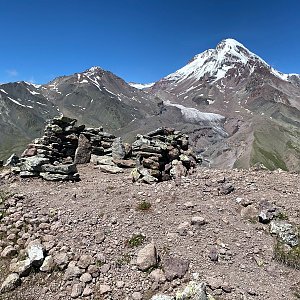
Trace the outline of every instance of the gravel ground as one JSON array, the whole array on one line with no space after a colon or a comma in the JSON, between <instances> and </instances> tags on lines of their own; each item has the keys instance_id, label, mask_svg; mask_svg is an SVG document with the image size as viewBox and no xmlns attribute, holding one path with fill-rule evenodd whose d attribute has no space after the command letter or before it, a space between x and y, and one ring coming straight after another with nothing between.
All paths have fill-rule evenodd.
<instances>
[{"instance_id":1,"label":"gravel ground","mask_svg":"<svg viewBox=\"0 0 300 300\"><path fill-rule=\"evenodd\" d=\"M288 267L275 261L273 251L275 239L269 232L269 225L258 222L256 210L262 201L267 201L278 208L289 222L300 224L300 174L281 172L234 170L217 170L198 168L195 173L178 182L172 181L149 185L138 183L132 183L128 171L123 174L114 175L101 172L98 168L88 164L78 167L81 177L81 182L47 182L40 179L20 179L16 177L6 176L0 180L0 190L12 192L16 195L6 200L10 206L0 224L1 252L9 243L17 248L19 260L24 253L24 249L31 240L40 239L47 247L47 255L66 254L67 262L49 273L35 271L28 276L22 278L22 284L11 292L0 294L0 299L41 299L45 300L70 299L75 284L83 286L86 296L71 297L79 299L150 299L152 295L159 293L173 294L178 290L182 290L189 280L198 273L199 280L207 283L209 293L217 299L253 299L257 300L296 299L300 292L300 270ZM149 273L140 271L135 264L138 251L154 240L160 259L161 267L168 257L179 257L189 262L189 269L183 278L162 282L155 281ZM91 262L81 271L92 275L91 281L86 282L79 276L67 279L65 269L70 262L78 263L83 255L91 255ZM1 284L9 273L9 266L14 258L0 257L0 278ZM135 245L131 238L137 236ZM22 225L16 225L19 219ZM230 193L230 187L235 188ZM152 205L147 209L147 203Z\"/></svg>"}]
</instances>

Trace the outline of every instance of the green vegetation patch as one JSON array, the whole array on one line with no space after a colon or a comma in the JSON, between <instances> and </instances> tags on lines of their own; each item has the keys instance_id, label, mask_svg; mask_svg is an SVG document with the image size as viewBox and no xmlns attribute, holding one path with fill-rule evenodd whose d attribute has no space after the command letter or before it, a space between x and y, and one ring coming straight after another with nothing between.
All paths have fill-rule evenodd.
<instances>
[{"instance_id":1,"label":"green vegetation patch","mask_svg":"<svg viewBox=\"0 0 300 300\"><path fill-rule=\"evenodd\" d=\"M135 234L137 235L133 235L127 242L127 245L130 247L136 247L140 245L144 242L145 238L145 236L141 234Z\"/></svg>"},{"instance_id":2,"label":"green vegetation patch","mask_svg":"<svg viewBox=\"0 0 300 300\"><path fill-rule=\"evenodd\" d=\"M294 247L290 247L278 240L277 240L275 245L274 248L274 256L275 260L288 266L300 270L300 245L298 245Z\"/></svg>"},{"instance_id":3,"label":"green vegetation patch","mask_svg":"<svg viewBox=\"0 0 300 300\"><path fill-rule=\"evenodd\" d=\"M148 211L151 207L151 203L146 201L143 201L139 203L137 207L138 210L144 211Z\"/></svg>"}]
</instances>

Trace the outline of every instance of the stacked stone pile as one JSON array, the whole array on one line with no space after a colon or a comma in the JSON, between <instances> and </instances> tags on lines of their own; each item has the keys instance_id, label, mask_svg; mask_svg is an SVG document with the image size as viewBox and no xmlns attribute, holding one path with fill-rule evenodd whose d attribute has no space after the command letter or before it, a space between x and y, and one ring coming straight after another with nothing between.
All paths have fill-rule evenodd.
<instances>
[{"instance_id":1,"label":"stacked stone pile","mask_svg":"<svg viewBox=\"0 0 300 300\"><path fill-rule=\"evenodd\" d=\"M76 119L72 119L64 116L58 116L49 121L45 128L45 132L43 137L35 139L27 148L23 153L20 159L13 154L6 164L14 166L13 170L22 177L41 177L47 180L55 181L64 180L79 180L76 165L91 162L99 166L99 169L104 172L115 173L119 173L123 172L123 168L135 168L132 173L133 181L140 180L147 183L168 180L173 178L178 179L185 175L196 166L196 158L189 147L188 136L180 132L170 128L160 128L145 135L138 135L136 141L131 145L124 143L121 138L118 138L111 134L104 132L102 127L98 128L86 128L85 125L76 126Z\"/></svg>"},{"instance_id":2,"label":"stacked stone pile","mask_svg":"<svg viewBox=\"0 0 300 300\"><path fill-rule=\"evenodd\" d=\"M163 127L144 135L138 135L136 140L132 145L132 155L136 160L136 168L132 171L133 180L135 181L140 180L149 183L168 180L172 178L179 179L184 176L196 166L196 158L193 152L189 147L189 143L188 136L171 128L163 128Z\"/></svg>"},{"instance_id":3,"label":"stacked stone pile","mask_svg":"<svg viewBox=\"0 0 300 300\"><path fill-rule=\"evenodd\" d=\"M41 177L47 180L55 181L60 180L79 180L79 175L77 172L76 164L87 163L91 160L91 155L111 155L112 151L112 144L116 138L114 135L104 132L102 128L86 128L85 125L76 126L77 120L62 116L53 118L49 121L45 128L44 136L36 139L31 143L23 153L21 159L16 158L13 154L6 164L14 166L13 171L20 174L21 177Z\"/></svg>"}]
</instances>

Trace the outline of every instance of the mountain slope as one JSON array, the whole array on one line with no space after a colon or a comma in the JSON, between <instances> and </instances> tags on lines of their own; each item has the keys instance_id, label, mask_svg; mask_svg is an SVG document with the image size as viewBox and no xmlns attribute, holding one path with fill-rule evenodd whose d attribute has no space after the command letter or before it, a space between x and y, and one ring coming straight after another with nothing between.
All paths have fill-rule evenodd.
<instances>
[{"instance_id":1,"label":"mountain slope","mask_svg":"<svg viewBox=\"0 0 300 300\"><path fill-rule=\"evenodd\" d=\"M286 162L285 169L300 170L299 156L299 143L294 138L294 134L298 135L300 126L300 95L299 74L284 74L275 70L262 59L250 51L240 43L232 39L227 39L219 43L215 49L210 49L196 56L184 67L158 81L150 88L149 92L162 98L167 103L174 103L194 108L204 112L212 112L226 117L225 127L230 136L208 146L203 153L208 164L213 166L228 167L240 166L247 167L259 161L264 162L269 168L275 168L283 166L279 161ZM257 133L271 128L278 128L270 133L274 133L274 140L279 139L282 145L259 141L260 151L257 151ZM270 163L270 157L277 157L277 163ZM287 146L294 140L292 150ZM289 149L289 154L287 157L287 149Z\"/></svg>"}]
</instances>

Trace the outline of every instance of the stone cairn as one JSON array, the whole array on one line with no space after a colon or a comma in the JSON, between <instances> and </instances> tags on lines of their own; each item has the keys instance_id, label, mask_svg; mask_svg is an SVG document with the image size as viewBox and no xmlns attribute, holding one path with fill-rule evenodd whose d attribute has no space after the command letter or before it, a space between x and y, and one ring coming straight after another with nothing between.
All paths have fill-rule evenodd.
<instances>
[{"instance_id":1,"label":"stone cairn","mask_svg":"<svg viewBox=\"0 0 300 300\"><path fill-rule=\"evenodd\" d=\"M77 120L62 116L58 116L50 120L46 126L44 136L33 141L22 154L20 160L16 155L12 155L5 164L13 166L12 170L24 178L33 177L41 177L46 180L55 181L70 180L75 181L79 180L79 176L76 165L83 164L91 162L99 166L100 171L116 174L116 173L122 173L124 168L133 168L131 174L133 181L139 181L150 183L167 180L174 178L180 179L196 166L196 158L189 147L188 136L180 132L170 128L160 128L145 135L138 135L136 140L132 145L122 142L122 139L111 134L104 132L102 127L98 128L86 128L85 125L76 126Z\"/></svg>"},{"instance_id":2,"label":"stone cairn","mask_svg":"<svg viewBox=\"0 0 300 300\"><path fill-rule=\"evenodd\" d=\"M49 121L45 128L44 136L33 141L22 154L20 159L14 155L9 158L6 165L13 165L12 170L24 178L29 177L41 177L47 180L53 181L70 180L75 181L79 180L76 164L85 163L89 162L92 154L99 155L111 154L112 150L111 146L116 137L108 133L104 132L102 128L85 128L85 125L76 126L77 120L62 116L53 118Z\"/></svg>"},{"instance_id":3,"label":"stone cairn","mask_svg":"<svg viewBox=\"0 0 300 300\"><path fill-rule=\"evenodd\" d=\"M179 179L184 176L196 166L196 157L193 152L189 147L189 140L188 136L171 128L158 128L157 130L150 132L146 135L138 135L136 140L132 145L132 156L136 158L136 167L132 172L133 181L141 180L147 183L151 183L159 181L163 181L171 179Z\"/></svg>"}]
</instances>

